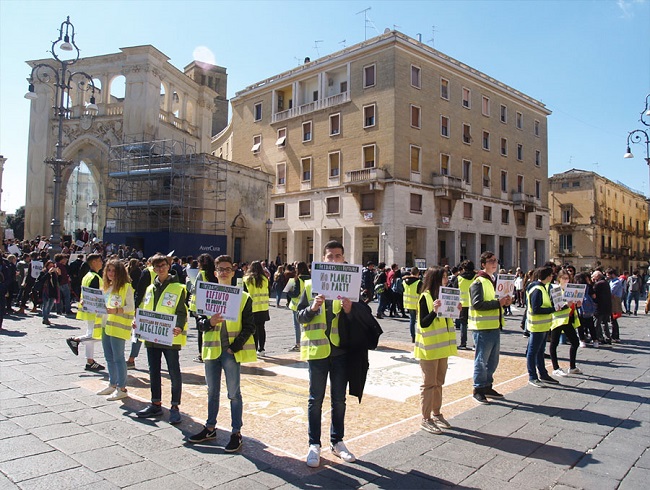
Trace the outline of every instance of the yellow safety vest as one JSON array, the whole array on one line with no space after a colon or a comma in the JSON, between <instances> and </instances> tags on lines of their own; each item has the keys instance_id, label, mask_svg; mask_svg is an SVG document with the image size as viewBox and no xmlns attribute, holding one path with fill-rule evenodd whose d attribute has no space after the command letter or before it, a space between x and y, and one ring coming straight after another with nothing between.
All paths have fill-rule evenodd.
<instances>
[{"instance_id":1,"label":"yellow safety vest","mask_svg":"<svg viewBox=\"0 0 650 490\"><path fill-rule=\"evenodd\" d=\"M419 360L435 360L449 357L457 354L455 327L451 318L436 317L430 326L426 328L421 327L420 322L420 307L418 300L417 311L416 330L414 352L414 357ZM425 297L429 313L434 310L434 301L429 290L420 295L420 298Z\"/></svg>"},{"instance_id":2,"label":"yellow safety vest","mask_svg":"<svg viewBox=\"0 0 650 490\"><path fill-rule=\"evenodd\" d=\"M458 278L458 287L460 290L460 298L461 306L465 308L470 307L470 296L469 291L470 287L474 280L475 280L476 276L471 279L467 279L459 275Z\"/></svg>"},{"instance_id":3,"label":"yellow safety vest","mask_svg":"<svg viewBox=\"0 0 650 490\"><path fill-rule=\"evenodd\" d=\"M196 287L196 282L201 281L205 282L207 281L206 277L205 272L204 270L201 270L197 276L196 280L193 282L193 286L192 288L193 292L190 296L189 305L189 311L194 312L196 312L196 293L195 295Z\"/></svg>"},{"instance_id":4,"label":"yellow safety vest","mask_svg":"<svg viewBox=\"0 0 650 490\"><path fill-rule=\"evenodd\" d=\"M421 282L419 279L410 284L403 281L403 289L404 287L403 300L404 308L408 310L416 310L418 305L418 288Z\"/></svg>"},{"instance_id":5,"label":"yellow safety vest","mask_svg":"<svg viewBox=\"0 0 650 490\"><path fill-rule=\"evenodd\" d=\"M551 330L555 329L562 326L569 324L571 308L569 306L558 311L554 311L552 314L552 321L550 327ZM573 324L572 327L577 328L581 325L580 323L579 316L574 308Z\"/></svg>"},{"instance_id":6,"label":"yellow safety vest","mask_svg":"<svg viewBox=\"0 0 650 490\"><path fill-rule=\"evenodd\" d=\"M94 320L93 338L98 340L101 339L102 333L102 317L94 313L77 310L76 319L81 320ZM82 286L86 287L90 287L90 284L96 276L99 280L99 288L103 288L103 281L101 276L97 273L93 271L89 271L82 279ZM83 301L83 290L82 288L80 300Z\"/></svg>"},{"instance_id":7,"label":"yellow safety vest","mask_svg":"<svg viewBox=\"0 0 650 490\"><path fill-rule=\"evenodd\" d=\"M143 301L142 309L150 311L154 311L172 315L176 315L176 310L183 294L186 290L184 285L176 282L172 282L167 285L161 294L157 304L154 304L154 286L153 282L147 289ZM183 326L181 334L173 338L173 345L178 345L182 346L186 345L187 337L187 319ZM166 299L171 302L171 305L163 304ZM165 295L170 295L167 299Z\"/></svg>"},{"instance_id":8,"label":"yellow safety vest","mask_svg":"<svg viewBox=\"0 0 650 490\"><path fill-rule=\"evenodd\" d=\"M502 324L501 307L490 310L475 310L470 303L468 314L468 329L473 330L483 330L498 329ZM489 279L482 277L478 277L474 280L480 282L483 288L483 295L484 301L496 300L494 287L492 283Z\"/></svg>"},{"instance_id":9,"label":"yellow safety vest","mask_svg":"<svg viewBox=\"0 0 650 490\"><path fill-rule=\"evenodd\" d=\"M246 288L253 301L253 312L269 311L269 295L268 280L265 276L263 278L262 286L258 288L255 283L254 279L250 279L245 281Z\"/></svg>"},{"instance_id":10,"label":"yellow safety vest","mask_svg":"<svg viewBox=\"0 0 650 490\"><path fill-rule=\"evenodd\" d=\"M304 280L299 278L300 277L296 277L295 280L299 285L299 292L298 296L294 297L292 297L289 306L290 310L297 311L298 305L300 301L302 293L304 289Z\"/></svg>"},{"instance_id":11,"label":"yellow safety vest","mask_svg":"<svg viewBox=\"0 0 650 490\"><path fill-rule=\"evenodd\" d=\"M301 325L300 356L301 360L314 360L328 358L331 352L330 343L339 347L340 341L338 326L339 315L342 309L341 301L337 300L332 300L332 308L334 315L332 321L329 340L326 334L327 324L326 317L325 304L322 305L319 311L309 323ZM305 282L305 294L310 301L312 294L312 286L311 279Z\"/></svg>"},{"instance_id":12,"label":"yellow safety vest","mask_svg":"<svg viewBox=\"0 0 650 490\"><path fill-rule=\"evenodd\" d=\"M130 339L132 332L132 324L134 316L134 311L125 311L121 314L108 314L105 325L104 331L106 335L126 340ZM134 292L130 283L126 283L118 292L113 292L106 296L106 304L107 308L123 308L126 304L126 299L128 294L133 296Z\"/></svg>"},{"instance_id":13,"label":"yellow safety vest","mask_svg":"<svg viewBox=\"0 0 650 490\"><path fill-rule=\"evenodd\" d=\"M222 325L217 325L214 329L203 333L202 357L204 361L218 359L221 355L222 351L221 340L221 332ZM238 321L225 321L229 342L232 343L241 331L241 323L242 313L246 303L250 297L248 293L242 291L242 296ZM257 359L255 348L254 338L252 334L247 340L241 350L234 353L235 360L240 363L255 362Z\"/></svg>"},{"instance_id":14,"label":"yellow safety vest","mask_svg":"<svg viewBox=\"0 0 650 490\"><path fill-rule=\"evenodd\" d=\"M547 289L542 285L536 285L528 290L526 294L528 307L527 312L526 327L529 331L534 333L541 332L545 332L549 331L551 327L552 313L544 314L533 314L530 305L530 296L533 290L537 289L542 292L542 307L546 308L550 308L553 306Z\"/></svg>"}]
</instances>

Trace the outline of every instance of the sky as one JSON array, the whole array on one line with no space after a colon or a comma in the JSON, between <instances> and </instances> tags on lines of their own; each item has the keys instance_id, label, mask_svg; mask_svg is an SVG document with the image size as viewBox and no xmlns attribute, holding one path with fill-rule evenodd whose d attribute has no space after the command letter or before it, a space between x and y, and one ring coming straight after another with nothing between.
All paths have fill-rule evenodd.
<instances>
[{"instance_id":1,"label":"sky","mask_svg":"<svg viewBox=\"0 0 650 490\"><path fill-rule=\"evenodd\" d=\"M631 145L635 159L623 159L628 133L636 128L648 129L638 121L650 89L650 0L544 0L494 1L486 0L372 1L192 1L150 0L128 1L52 1L0 0L0 152L6 159L0 208L10 214L25 202L29 101L24 98L30 71L26 60L46 58L61 24L68 15L76 30L76 41L82 57L116 53L123 47L150 44L166 54L179 70L191 62L196 51L213 53L215 63L228 69L228 98L247 86L299 65L307 55L313 60L375 36L389 28L417 38L444 53L540 101L554 113L548 117L549 176L573 168L593 171L648 195L650 183L644 145Z\"/></svg>"}]
</instances>

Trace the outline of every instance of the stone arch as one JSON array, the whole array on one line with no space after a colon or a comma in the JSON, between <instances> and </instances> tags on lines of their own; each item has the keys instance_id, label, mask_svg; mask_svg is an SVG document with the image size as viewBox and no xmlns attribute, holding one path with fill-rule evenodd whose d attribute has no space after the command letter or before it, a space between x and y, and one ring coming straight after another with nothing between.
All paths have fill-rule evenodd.
<instances>
[{"instance_id":1,"label":"stone arch","mask_svg":"<svg viewBox=\"0 0 650 490\"><path fill-rule=\"evenodd\" d=\"M246 239L248 228L248 221L240 209L238 213L233 220L231 226L231 241L232 255L235 261L241 261L245 257L246 243Z\"/></svg>"},{"instance_id":2,"label":"stone arch","mask_svg":"<svg viewBox=\"0 0 650 490\"><path fill-rule=\"evenodd\" d=\"M163 111L167 111L167 103L166 98L169 91L169 90L164 81L161 81L160 88L160 109Z\"/></svg>"},{"instance_id":3,"label":"stone arch","mask_svg":"<svg viewBox=\"0 0 650 490\"><path fill-rule=\"evenodd\" d=\"M126 77L121 74L115 74L110 80L108 86L108 103L116 103L123 102L125 98L126 90Z\"/></svg>"}]
</instances>

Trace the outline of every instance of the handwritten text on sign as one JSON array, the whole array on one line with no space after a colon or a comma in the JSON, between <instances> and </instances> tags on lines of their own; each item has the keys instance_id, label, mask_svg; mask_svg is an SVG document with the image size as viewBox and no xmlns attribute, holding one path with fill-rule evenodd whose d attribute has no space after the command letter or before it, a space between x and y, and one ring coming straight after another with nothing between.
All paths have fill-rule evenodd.
<instances>
[{"instance_id":1,"label":"handwritten text on sign","mask_svg":"<svg viewBox=\"0 0 650 490\"><path fill-rule=\"evenodd\" d=\"M566 302L571 303L576 303L584 300L585 295L586 291L586 284L574 284L568 283L564 290L563 298Z\"/></svg>"},{"instance_id":2,"label":"handwritten text on sign","mask_svg":"<svg viewBox=\"0 0 650 490\"><path fill-rule=\"evenodd\" d=\"M314 293L323 294L327 300L339 300L344 298L348 298L354 302L359 301L362 267L361 265L354 265L346 264L313 262L312 266L312 290Z\"/></svg>"},{"instance_id":3,"label":"handwritten text on sign","mask_svg":"<svg viewBox=\"0 0 650 490\"><path fill-rule=\"evenodd\" d=\"M457 305L460 303L460 289L445 287L440 287L439 294L439 299L441 300L442 304L438 312L438 316L455 319L460 317L460 312Z\"/></svg>"},{"instance_id":4,"label":"handwritten text on sign","mask_svg":"<svg viewBox=\"0 0 650 490\"><path fill-rule=\"evenodd\" d=\"M197 313L203 315L210 317L215 314L220 314L225 320L236 321L239 319L240 308L242 297L242 290L237 287L201 281L196 281L196 303Z\"/></svg>"},{"instance_id":5,"label":"handwritten text on sign","mask_svg":"<svg viewBox=\"0 0 650 490\"><path fill-rule=\"evenodd\" d=\"M147 310L137 309L135 319L136 325L135 336L141 339L152 342L165 345L172 345L174 337L173 330L176 325L177 316L173 315L165 314Z\"/></svg>"},{"instance_id":6,"label":"handwritten text on sign","mask_svg":"<svg viewBox=\"0 0 650 490\"><path fill-rule=\"evenodd\" d=\"M97 314L106 314L106 301L102 290L88 287L82 285L82 296L83 302L82 311Z\"/></svg>"},{"instance_id":7,"label":"handwritten text on sign","mask_svg":"<svg viewBox=\"0 0 650 490\"><path fill-rule=\"evenodd\" d=\"M503 297L510 296L512 297L514 292L514 285L515 275L509 274L499 274L497 277L496 287L495 294L496 299L499 299Z\"/></svg>"}]
</instances>

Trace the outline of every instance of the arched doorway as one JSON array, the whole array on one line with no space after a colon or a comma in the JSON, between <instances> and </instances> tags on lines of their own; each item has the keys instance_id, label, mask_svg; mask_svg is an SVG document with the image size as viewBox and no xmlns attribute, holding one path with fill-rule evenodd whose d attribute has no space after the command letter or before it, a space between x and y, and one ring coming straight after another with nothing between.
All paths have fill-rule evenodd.
<instances>
[{"instance_id":1,"label":"arched doorway","mask_svg":"<svg viewBox=\"0 0 650 490\"><path fill-rule=\"evenodd\" d=\"M63 225L62 231L64 235L71 235L74 241L76 232L85 228L90 233L94 230L97 234L97 216L92 216L90 210L89 205L93 200L99 203L99 191L98 186L88 166L84 160L81 160L77 166L71 171L66 188L65 209L62 221Z\"/></svg>"}]
</instances>

